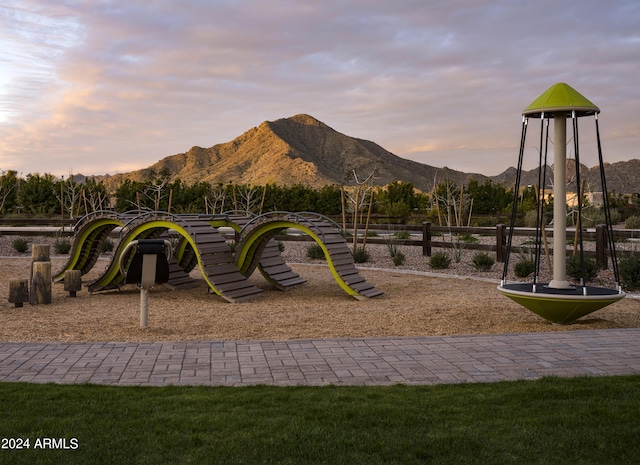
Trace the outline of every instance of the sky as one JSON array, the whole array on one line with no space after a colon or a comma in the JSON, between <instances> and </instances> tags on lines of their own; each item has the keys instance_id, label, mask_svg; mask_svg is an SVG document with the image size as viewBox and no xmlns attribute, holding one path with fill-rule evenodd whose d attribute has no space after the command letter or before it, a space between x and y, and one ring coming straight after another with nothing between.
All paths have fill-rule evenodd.
<instances>
[{"instance_id":1,"label":"sky","mask_svg":"<svg viewBox=\"0 0 640 465\"><path fill-rule=\"evenodd\" d=\"M613 162L640 158L640 3L636 0L441 0L148 0L0 0L0 172L98 175L119 173L144 168L167 156L188 151L193 146L208 147L231 140L263 122L308 113L341 133L375 142L398 156L434 166L494 176L517 164L523 110L553 84L564 81L598 106L604 161ZM597 152L589 150L595 138L594 123L580 121L581 163L597 165ZM527 140L528 152L540 144L537 135ZM537 158L526 156L525 169L537 166Z\"/></svg>"}]
</instances>

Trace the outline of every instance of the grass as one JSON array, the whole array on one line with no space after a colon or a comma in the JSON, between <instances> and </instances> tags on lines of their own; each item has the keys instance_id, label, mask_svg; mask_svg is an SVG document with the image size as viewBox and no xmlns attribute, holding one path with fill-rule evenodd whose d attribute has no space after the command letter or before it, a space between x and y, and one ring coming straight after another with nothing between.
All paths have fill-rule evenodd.
<instances>
[{"instance_id":1,"label":"grass","mask_svg":"<svg viewBox=\"0 0 640 465\"><path fill-rule=\"evenodd\" d=\"M640 407L640 376L592 378L546 378L530 381L432 386L352 387L166 387L162 388L0 383L2 406L1 438L30 438L32 446L30 450L0 450L0 463L160 464L165 463L259 464L263 463L304 464L588 464L631 464L640 456ZM42 437L77 439L76 450L34 450L35 439Z\"/></svg>"}]
</instances>

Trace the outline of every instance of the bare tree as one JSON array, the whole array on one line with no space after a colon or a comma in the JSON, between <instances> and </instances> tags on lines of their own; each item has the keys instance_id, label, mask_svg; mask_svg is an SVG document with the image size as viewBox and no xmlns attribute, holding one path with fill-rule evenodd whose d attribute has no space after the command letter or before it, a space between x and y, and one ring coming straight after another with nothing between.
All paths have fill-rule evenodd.
<instances>
[{"instance_id":1,"label":"bare tree","mask_svg":"<svg viewBox=\"0 0 640 465\"><path fill-rule=\"evenodd\" d=\"M353 212L353 221L354 226L353 235L353 254L357 249L358 222L362 223L364 212L367 211L367 216L365 228L365 238L363 242L363 249L366 245L366 240L373 202L375 176L378 170L377 165L362 181L354 168L350 173L355 184L350 188L343 187L344 198L348 202L347 209ZM343 208L345 206L343 201Z\"/></svg>"},{"instance_id":2,"label":"bare tree","mask_svg":"<svg viewBox=\"0 0 640 465\"><path fill-rule=\"evenodd\" d=\"M211 196L205 196L205 210L207 214L211 213L212 214L223 213L225 210L225 204L228 200L225 188L219 183L211 192Z\"/></svg>"},{"instance_id":3,"label":"bare tree","mask_svg":"<svg viewBox=\"0 0 640 465\"><path fill-rule=\"evenodd\" d=\"M60 192L55 191L56 197L61 204L63 209L67 211L69 215L69 218L73 219L75 214L80 207L81 194L82 190L82 185L74 180L74 176L70 170L68 179L65 181L63 176L61 179Z\"/></svg>"},{"instance_id":4,"label":"bare tree","mask_svg":"<svg viewBox=\"0 0 640 465\"><path fill-rule=\"evenodd\" d=\"M16 175L18 173L14 171L0 171L0 212L4 211L5 205L10 195L17 187L18 183Z\"/></svg>"}]
</instances>

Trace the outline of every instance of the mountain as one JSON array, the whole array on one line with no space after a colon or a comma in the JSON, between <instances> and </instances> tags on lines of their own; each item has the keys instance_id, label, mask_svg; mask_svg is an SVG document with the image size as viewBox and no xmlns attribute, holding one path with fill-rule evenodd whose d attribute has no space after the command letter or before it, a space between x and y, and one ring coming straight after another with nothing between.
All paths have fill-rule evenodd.
<instances>
[{"instance_id":1,"label":"mountain","mask_svg":"<svg viewBox=\"0 0 640 465\"><path fill-rule=\"evenodd\" d=\"M199 181L256 185L271 183L282 185L305 184L316 188L329 184L353 184L353 170L362 180L377 168L376 185L384 185L397 180L409 182L422 191L431 191L434 181L452 180L458 184L467 183L472 178L481 183L488 179L509 187L515 184L516 169L512 167L497 176L488 177L478 173L466 173L446 168L439 168L398 157L372 141L354 138L341 133L309 115L301 114L287 118L264 122L229 142L206 148L194 146L187 152L169 156L144 169L102 178L108 189L113 191L125 179L141 181L164 174L171 180L178 178L190 184ZM640 159L606 165L607 184L609 192L630 193L638 191L637 180L640 176ZM598 168L583 167L581 172L592 190L599 190L600 185ZM538 183L538 169L522 172L521 186ZM575 162L568 160L568 172L575 172ZM547 179L553 179L553 168L547 167Z\"/></svg>"},{"instance_id":2,"label":"mountain","mask_svg":"<svg viewBox=\"0 0 640 465\"><path fill-rule=\"evenodd\" d=\"M640 175L640 160L634 159L627 161L612 163L604 163L605 174L608 192L613 193L631 194L640 192L640 186L638 182ZM586 191L598 192L602 190L601 183L600 171L598 166L589 168L585 165L581 164L580 172L581 178L585 183ZM516 168L510 167L499 175L490 177L493 182L509 187L515 185ZM568 159L566 168L568 185L567 189L576 192L575 159ZM538 184L539 169L537 169L522 172L520 184L524 186ZM554 171L552 166L546 166L546 189L550 190L553 183Z\"/></svg>"},{"instance_id":3,"label":"mountain","mask_svg":"<svg viewBox=\"0 0 640 465\"><path fill-rule=\"evenodd\" d=\"M208 148L192 147L188 152L169 156L142 170L111 176L103 180L109 188L115 188L125 179L141 181L162 173L168 174L170 179L178 178L188 183L199 181L261 185L272 183L282 185L303 184L316 187L332 184L353 183L352 169L362 180L377 167L376 185L384 185L397 179L413 183L415 187L424 191L430 190L434 181L439 182L446 179L465 184L472 177L483 183L487 177L480 174L468 174L447 168L438 168L401 158L370 141L354 138L340 133L309 115L300 114L271 122L266 121L229 142Z\"/></svg>"}]
</instances>

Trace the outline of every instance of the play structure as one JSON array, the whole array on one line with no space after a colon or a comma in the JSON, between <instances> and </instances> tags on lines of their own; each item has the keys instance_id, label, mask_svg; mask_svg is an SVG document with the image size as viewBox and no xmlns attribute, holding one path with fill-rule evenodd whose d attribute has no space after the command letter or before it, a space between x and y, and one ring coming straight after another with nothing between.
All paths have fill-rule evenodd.
<instances>
[{"instance_id":1,"label":"play structure","mask_svg":"<svg viewBox=\"0 0 640 465\"><path fill-rule=\"evenodd\" d=\"M127 277L136 254L145 255L139 249L141 245L153 245L149 240L156 240L163 244L169 243L171 251L166 258L166 278L161 282L173 289L190 287L196 282L189 274L197 265L211 291L229 302L241 302L258 297L263 290L247 280L257 268L268 282L278 289L285 291L307 281L289 267L281 255L278 244L274 238L288 229L296 229L310 236L323 250L330 270L338 285L348 294L357 299L371 298L383 294L359 274L349 247L341 228L329 218L313 213L272 212L259 216L244 212L229 212L219 215L176 215L163 212L151 211L120 214L108 211L98 211L81 218L75 226L73 243L68 262L53 278L54 282L62 282L67 270L79 270L83 276L94 267L100 254L102 243L119 227L119 238L111 262L97 279L87 285L90 293L120 288L134 279ZM235 253L219 230L224 227L235 231ZM158 252L148 252L146 255L162 255ZM152 285L146 277L146 286Z\"/></svg>"},{"instance_id":2,"label":"play structure","mask_svg":"<svg viewBox=\"0 0 640 465\"><path fill-rule=\"evenodd\" d=\"M624 297L620 284L604 168L598 122L599 108L567 84L559 83L552 86L524 110L517 172L514 193L514 199L506 255L501 283L498 289L501 293L553 323L566 324L617 301ZM582 236L582 203L580 171L578 118L594 116L602 193L606 220L607 244L611 256L616 288L612 289L586 285L584 252ZM522 170L527 128L531 118L540 119L539 163L539 179L538 212L536 224L535 268L533 282L507 282L509 263ZM566 261L566 220L567 216L566 205L567 120L571 120L573 131L573 150L575 155L578 217L577 222L578 251L582 277L579 284L572 284L567 280ZM553 194L554 201L553 222L553 279L546 283L537 282L539 278L542 235L544 224L542 203L545 197L545 189L550 120L553 120L554 171Z\"/></svg>"}]
</instances>

